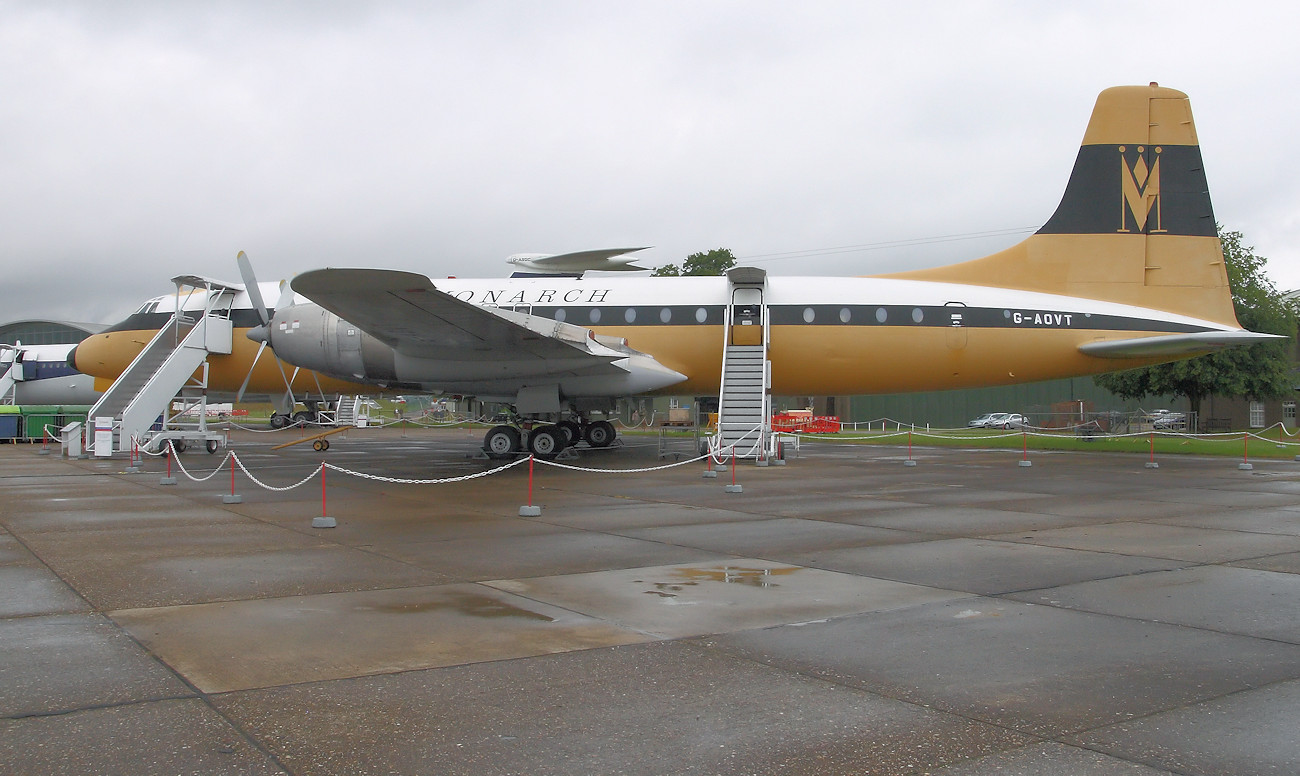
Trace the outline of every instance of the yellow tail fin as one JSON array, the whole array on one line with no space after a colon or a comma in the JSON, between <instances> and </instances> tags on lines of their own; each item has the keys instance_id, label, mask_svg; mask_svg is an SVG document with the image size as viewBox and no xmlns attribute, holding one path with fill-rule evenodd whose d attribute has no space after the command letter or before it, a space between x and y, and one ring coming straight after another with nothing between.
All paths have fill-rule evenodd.
<instances>
[{"instance_id":1,"label":"yellow tail fin","mask_svg":"<svg viewBox=\"0 0 1300 776\"><path fill-rule=\"evenodd\" d=\"M994 255L950 266L892 274L885 277L997 286L1113 301L1187 315L1238 327L1188 98L1183 92L1152 85L1116 87L1100 93L1061 204L1045 225L1025 241Z\"/></svg>"}]
</instances>

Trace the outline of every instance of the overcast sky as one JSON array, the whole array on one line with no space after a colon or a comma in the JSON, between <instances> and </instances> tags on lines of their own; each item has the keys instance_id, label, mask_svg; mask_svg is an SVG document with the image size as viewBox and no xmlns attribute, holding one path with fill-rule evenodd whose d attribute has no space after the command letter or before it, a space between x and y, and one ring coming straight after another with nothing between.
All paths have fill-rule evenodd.
<instances>
[{"instance_id":1,"label":"overcast sky","mask_svg":"<svg viewBox=\"0 0 1300 776\"><path fill-rule=\"evenodd\" d=\"M1295 3L740 2L19 2L0 0L0 242L4 269L0 321L39 317L100 322L116 320L185 272L238 280L235 253L247 250L264 281L324 266L378 266L460 277L505 276L508 254L649 245L644 264L678 263L691 252L723 247L777 275L867 274L938 265L1002 249L1048 219L1061 195L1097 93L1112 85L1157 81L1191 96L1217 219L1270 259L1267 270L1280 288L1300 288L1300 96L1300 11Z\"/></svg>"}]
</instances>

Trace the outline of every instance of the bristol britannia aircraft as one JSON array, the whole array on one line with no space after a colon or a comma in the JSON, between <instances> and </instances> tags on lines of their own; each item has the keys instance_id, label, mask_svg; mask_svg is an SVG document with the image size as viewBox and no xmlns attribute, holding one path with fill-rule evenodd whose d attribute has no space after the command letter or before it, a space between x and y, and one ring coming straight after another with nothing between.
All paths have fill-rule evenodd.
<instances>
[{"instance_id":1,"label":"bristol britannia aircraft","mask_svg":"<svg viewBox=\"0 0 1300 776\"><path fill-rule=\"evenodd\" d=\"M432 280L422 274L384 269L326 268L299 274L272 311L261 303L276 287L256 284L249 269L229 314L248 337L229 354L210 357L212 389L283 395L285 375L292 370L295 395L424 390L510 403L527 423L490 429L484 444L493 453L554 450L579 437L598 447L614 441L614 428L590 413L610 410L617 398L651 394L717 396L723 379L723 352L732 344L764 347L767 387L775 395L840 395L935 390L1008 384L1101 373L1193 356L1274 337L1243 330L1236 318L1187 95L1154 85L1108 88L1099 97L1057 211L1034 234L1006 250L956 265L864 277L837 278L768 276L761 270L738 266L722 277L534 277ZM83 341L70 360L79 370L110 380L121 371L178 304L161 296L112 329ZM262 343L275 355L260 362Z\"/></svg>"}]
</instances>

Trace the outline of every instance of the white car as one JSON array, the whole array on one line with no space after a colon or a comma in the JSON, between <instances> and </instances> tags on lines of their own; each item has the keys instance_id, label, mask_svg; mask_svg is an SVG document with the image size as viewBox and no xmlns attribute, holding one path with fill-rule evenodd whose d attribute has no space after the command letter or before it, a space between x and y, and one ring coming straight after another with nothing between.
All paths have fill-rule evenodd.
<instances>
[{"instance_id":1,"label":"white car","mask_svg":"<svg viewBox=\"0 0 1300 776\"><path fill-rule=\"evenodd\" d=\"M1007 430L1012 429L1018 429L1028 425L1028 421L1022 414L1004 414L993 422L989 427Z\"/></svg>"},{"instance_id":2,"label":"white car","mask_svg":"<svg viewBox=\"0 0 1300 776\"><path fill-rule=\"evenodd\" d=\"M968 423L968 428L995 428L999 426L1002 418L1006 417L1010 413L998 412L991 412L980 416L972 420Z\"/></svg>"}]
</instances>

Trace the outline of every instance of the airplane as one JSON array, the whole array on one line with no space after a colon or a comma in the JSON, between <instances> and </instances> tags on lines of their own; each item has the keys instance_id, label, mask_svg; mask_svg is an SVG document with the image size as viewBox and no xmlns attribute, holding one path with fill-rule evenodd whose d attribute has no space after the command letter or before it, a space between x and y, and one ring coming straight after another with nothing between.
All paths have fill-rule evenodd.
<instances>
[{"instance_id":1,"label":"airplane","mask_svg":"<svg viewBox=\"0 0 1300 776\"><path fill-rule=\"evenodd\" d=\"M560 254L521 253L508 256L506 262L516 267L510 277L529 277L562 275L581 277L586 271L646 271L651 269L634 265L636 259L625 254L646 250L645 246L640 248L602 249Z\"/></svg>"},{"instance_id":2,"label":"airplane","mask_svg":"<svg viewBox=\"0 0 1300 776\"><path fill-rule=\"evenodd\" d=\"M344 392L427 391L466 395L513 405L519 417L488 431L483 444L490 454L505 456L525 449L544 456L582 439L599 448L614 442L615 429L592 413L612 410L618 398L652 394L719 396L724 347L750 342L766 346L766 385L775 395L843 395L938 390L1030 382L1128 369L1276 338L1242 329L1236 318L1187 95L1154 84L1108 88L1099 95L1062 199L1046 224L1017 245L984 257L948 266L862 277L768 277L762 269L736 266L720 277L433 279L411 271L329 267L299 274L273 310L239 295L230 314L251 341L228 356L213 356L213 382L274 394L279 372L265 364L248 379L253 342L269 346L278 360ZM77 369L111 379L161 322L142 313L80 344L70 359ZM243 288L259 288L249 265Z\"/></svg>"},{"instance_id":3,"label":"airplane","mask_svg":"<svg viewBox=\"0 0 1300 776\"><path fill-rule=\"evenodd\" d=\"M94 390L94 378L79 372L68 364L69 354L75 346L71 344L33 345L16 345L0 344L0 402L24 405L78 406L94 404L101 393Z\"/></svg>"}]
</instances>

